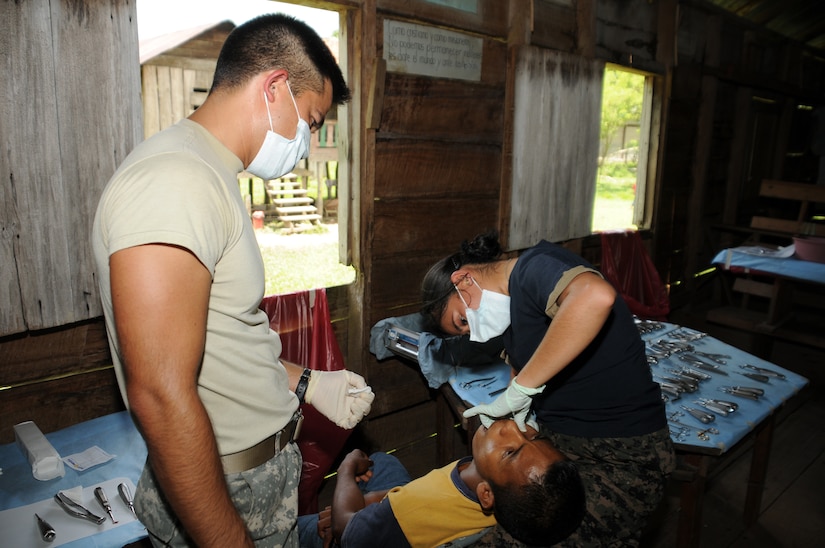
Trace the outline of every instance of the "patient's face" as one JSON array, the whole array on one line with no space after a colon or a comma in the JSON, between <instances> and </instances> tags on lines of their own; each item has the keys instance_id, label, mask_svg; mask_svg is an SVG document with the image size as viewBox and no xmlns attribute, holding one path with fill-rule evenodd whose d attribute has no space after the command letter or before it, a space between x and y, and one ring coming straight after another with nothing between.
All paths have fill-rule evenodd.
<instances>
[{"instance_id":1,"label":"patient's face","mask_svg":"<svg viewBox=\"0 0 825 548\"><path fill-rule=\"evenodd\" d=\"M521 432L514 421L509 419L496 420L489 429L480 425L473 438L472 445L474 462L481 476L488 481L501 485L517 484L522 485L541 476L551 464L566 458L545 438L540 437L537 431L527 425L527 432Z\"/></svg>"}]
</instances>

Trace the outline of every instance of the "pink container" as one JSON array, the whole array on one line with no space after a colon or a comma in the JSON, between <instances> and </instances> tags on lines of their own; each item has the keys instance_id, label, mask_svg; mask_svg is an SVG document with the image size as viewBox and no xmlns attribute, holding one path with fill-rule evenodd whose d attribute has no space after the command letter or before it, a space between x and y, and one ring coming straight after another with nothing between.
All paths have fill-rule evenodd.
<instances>
[{"instance_id":1,"label":"pink container","mask_svg":"<svg viewBox=\"0 0 825 548\"><path fill-rule=\"evenodd\" d=\"M795 248L795 254L800 259L820 263L825 263L825 238L813 236L801 236L799 237L793 237Z\"/></svg>"}]
</instances>

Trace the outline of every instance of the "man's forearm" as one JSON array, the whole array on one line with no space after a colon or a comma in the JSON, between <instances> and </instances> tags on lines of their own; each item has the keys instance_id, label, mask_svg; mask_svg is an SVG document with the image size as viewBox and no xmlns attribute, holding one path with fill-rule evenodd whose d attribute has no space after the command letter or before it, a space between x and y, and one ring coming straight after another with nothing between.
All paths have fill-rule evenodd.
<instances>
[{"instance_id":1,"label":"man's forearm","mask_svg":"<svg viewBox=\"0 0 825 548\"><path fill-rule=\"evenodd\" d=\"M152 468L163 492L186 531L199 547L252 546L246 527L234 506L228 493L211 424L199 399L190 395L181 397L175 402L153 406L151 410L136 413L136 417L147 443Z\"/></svg>"},{"instance_id":2,"label":"man's forearm","mask_svg":"<svg viewBox=\"0 0 825 548\"><path fill-rule=\"evenodd\" d=\"M354 473L350 472L346 473L339 469L337 477L337 481L333 496L331 524L334 538L339 541L347 525L354 514L365 507L365 502L364 497L356 481Z\"/></svg>"}]
</instances>

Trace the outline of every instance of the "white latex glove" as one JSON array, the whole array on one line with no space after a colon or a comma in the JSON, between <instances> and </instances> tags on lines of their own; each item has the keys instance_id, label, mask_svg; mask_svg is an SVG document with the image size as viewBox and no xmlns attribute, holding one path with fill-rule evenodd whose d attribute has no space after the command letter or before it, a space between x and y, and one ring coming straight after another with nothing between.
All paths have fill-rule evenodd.
<instances>
[{"instance_id":1,"label":"white latex glove","mask_svg":"<svg viewBox=\"0 0 825 548\"><path fill-rule=\"evenodd\" d=\"M512 415L513 419L521 431L526 431L525 423L529 414L533 396L540 393L545 389L544 385L537 388L529 388L518 385L517 378L512 380L505 392L492 402L488 404L481 404L467 410L462 414L466 419L478 415L481 422L485 427L489 427L496 419Z\"/></svg>"},{"instance_id":2,"label":"white latex glove","mask_svg":"<svg viewBox=\"0 0 825 548\"><path fill-rule=\"evenodd\" d=\"M337 425L346 429L353 429L369 412L375 395L362 376L347 370L329 371L322 371L314 370L311 374L305 396L305 402L311 405Z\"/></svg>"}]
</instances>

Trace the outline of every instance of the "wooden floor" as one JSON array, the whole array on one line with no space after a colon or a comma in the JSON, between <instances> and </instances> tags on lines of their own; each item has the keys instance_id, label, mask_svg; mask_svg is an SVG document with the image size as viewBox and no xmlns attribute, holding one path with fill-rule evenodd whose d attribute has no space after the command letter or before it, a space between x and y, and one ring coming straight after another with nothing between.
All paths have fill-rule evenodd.
<instances>
[{"instance_id":1,"label":"wooden floor","mask_svg":"<svg viewBox=\"0 0 825 548\"><path fill-rule=\"evenodd\" d=\"M825 352L802 346L775 342L767 360L809 378L810 384L778 413L759 519L751 528L745 529L742 517L752 450L748 447L738 447L731 451L731 455L712 470L707 485L702 514L703 520L700 547L816 547L825 545ZM679 513L678 482L673 481L669 493L644 540L643 547L660 548L675 546ZM670 321L699 329L738 348L754 353L755 345L764 342L751 336L704 322L704 314L683 313Z\"/></svg>"}]
</instances>

